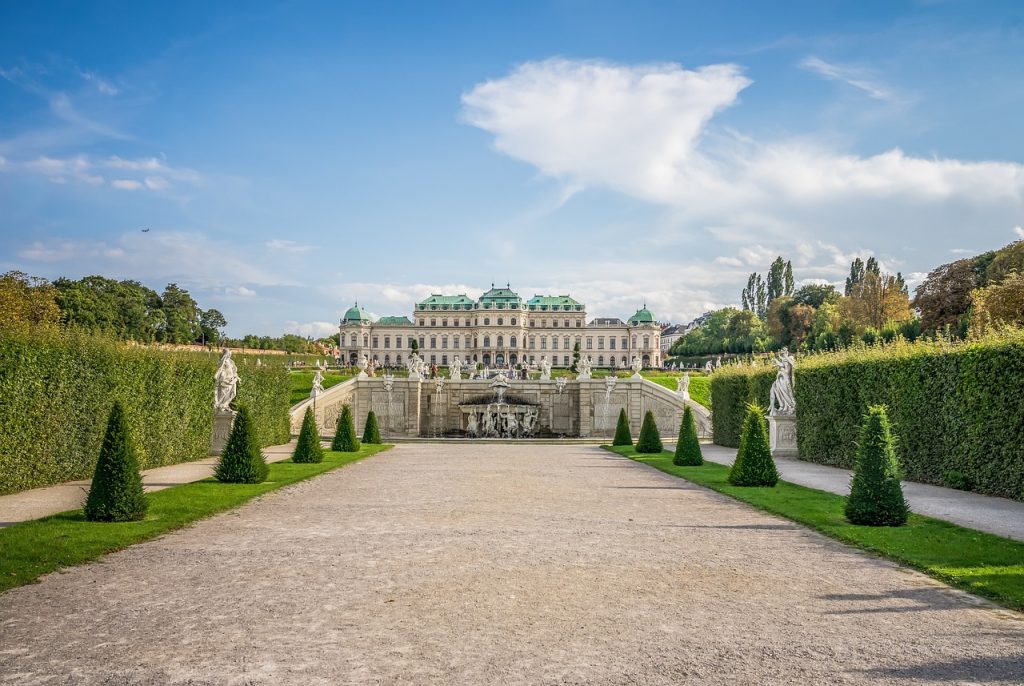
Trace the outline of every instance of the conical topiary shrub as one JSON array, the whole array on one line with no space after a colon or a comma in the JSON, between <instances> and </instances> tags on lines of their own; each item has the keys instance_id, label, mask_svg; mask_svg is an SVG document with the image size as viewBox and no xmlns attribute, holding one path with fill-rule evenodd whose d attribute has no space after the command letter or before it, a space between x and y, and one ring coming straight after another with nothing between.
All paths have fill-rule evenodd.
<instances>
[{"instance_id":1,"label":"conical topiary shrub","mask_svg":"<svg viewBox=\"0 0 1024 686\"><path fill-rule=\"evenodd\" d=\"M762 408L756 404L750 404L744 421L737 456L728 478L729 483L736 486L763 486L774 487L778 480L778 473L771 452L768 433Z\"/></svg>"},{"instance_id":2,"label":"conical topiary shrub","mask_svg":"<svg viewBox=\"0 0 1024 686\"><path fill-rule=\"evenodd\" d=\"M663 446L653 413L649 409L645 414L644 418L636 445L636 453L647 454L661 453Z\"/></svg>"},{"instance_id":3,"label":"conical topiary shrub","mask_svg":"<svg viewBox=\"0 0 1024 686\"><path fill-rule=\"evenodd\" d=\"M625 409L621 408L619 414L615 434L613 440L613 446L633 446L630 428Z\"/></svg>"},{"instance_id":4,"label":"conical topiary shrub","mask_svg":"<svg viewBox=\"0 0 1024 686\"><path fill-rule=\"evenodd\" d=\"M695 422L691 408L686 406L683 414L673 460L674 464L678 466L699 466L703 464L703 459Z\"/></svg>"},{"instance_id":5,"label":"conical topiary shrub","mask_svg":"<svg viewBox=\"0 0 1024 686\"><path fill-rule=\"evenodd\" d=\"M898 462L893 446L890 424L884 406L871 406L865 416L860 436L850 494L845 507L846 518L853 524L873 526L900 526L907 522L909 510L901 488Z\"/></svg>"},{"instance_id":6,"label":"conical topiary shrub","mask_svg":"<svg viewBox=\"0 0 1024 686\"><path fill-rule=\"evenodd\" d=\"M291 460L296 463L319 463L323 461L323 451L312 407L307 407L304 417L297 444Z\"/></svg>"},{"instance_id":7,"label":"conical topiary shrub","mask_svg":"<svg viewBox=\"0 0 1024 686\"><path fill-rule=\"evenodd\" d=\"M332 443L331 450L341 452L357 452L360 447L360 443L356 433L353 416L349 405L344 405L339 416L334 437Z\"/></svg>"},{"instance_id":8,"label":"conical topiary shrub","mask_svg":"<svg viewBox=\"0 0 1024 686\"><path fill-rule=\"evenodd\" d=\"M219 481L229 483L262 483L269 473L269 468L261 452L256 431L251 414L246 406L241 406L236 416L224 450L214 474Z\"/></svg>"},{"instance_id":9,"label":"conical topiary shrub","mask_svg":"<svg viewBox=\"0 0 1024 686\"><path fill-rule=\"evenodd\" d=\"M115 402L111 410L106 431L99 455L94 475L84 508L85 518L90 521L117 522L142 520L146 514L147 506L135 451L131 441L123 409L119 402Z\"/></svg>"},{"instance_id":10,"label":"conical topiary shrub","mask_svg":"<svg viewBox=\"0 0 1024 686\"><path fill-rule=\"evenodd\" d=\"M381 437L375 413L372 410L368 412L363 432L362 443L369 444L381 444Z\"/></svg>"}]
</instances>

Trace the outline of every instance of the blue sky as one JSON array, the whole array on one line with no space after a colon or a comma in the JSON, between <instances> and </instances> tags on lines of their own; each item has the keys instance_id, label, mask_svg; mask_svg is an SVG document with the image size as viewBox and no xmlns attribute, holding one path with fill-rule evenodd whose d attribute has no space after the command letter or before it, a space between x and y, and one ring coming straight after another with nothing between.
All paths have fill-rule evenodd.
<instances>
[{"instance_id":1,"label":"blue sky","mask_svg":"<svg viewBox=\"0 0 1024 686\"><path fill-rule=\"evenodd\" d=\"M100 274L138 279L157 289L172 280L226 314L230 334L326 333L355 298L376 314L403 314L430 291L478 292L493 282L510 282L522 294L570 292L587 304L590 315L627 316L645 301L662 320L682 321L737 300L749 271L764 271L777 253L793 259L797 281L841 281L853 256L875 254L887 268L918 278L935 265L1024 238L1024 5L1016 1L816 2L284 3L6 3L0 7L0 267L45 276Z\"/></svg>"}]
</instances>

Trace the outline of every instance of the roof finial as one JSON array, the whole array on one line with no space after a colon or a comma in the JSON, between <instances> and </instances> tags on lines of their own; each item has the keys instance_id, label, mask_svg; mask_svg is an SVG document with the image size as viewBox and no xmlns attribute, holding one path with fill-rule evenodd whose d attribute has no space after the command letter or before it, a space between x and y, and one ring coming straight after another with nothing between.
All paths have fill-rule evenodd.
<instances>
[{"instance_id":1,"label":"roof finial","mask_svg":"<svg viewBox=\"0 0 1024 686\"><path fill-rule=\"evenodd\" d=\"M507 284L506 288L509 289L510 289L510 282L507 282Z\"/></svg>"}]
</instances>

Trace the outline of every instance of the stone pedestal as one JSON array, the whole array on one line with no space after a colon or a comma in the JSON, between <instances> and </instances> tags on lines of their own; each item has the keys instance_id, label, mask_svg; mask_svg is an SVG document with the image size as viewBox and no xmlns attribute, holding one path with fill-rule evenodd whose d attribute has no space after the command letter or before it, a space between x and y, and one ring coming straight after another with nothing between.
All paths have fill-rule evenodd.
<instances>
[{"instance_id":1,"label":"stone pedestal","mask_svg":"<svg viewBox=\"0 0 1024 686\"><path fill-rule=\"evenodd\" d=\"M220 456L224 450L233 425L234 419L237 413L229 410L228 412L214 411L213 428L210 441L210 455Z\"/></svg>"},{"instance_id":2,"label":"stone pedestal","mask_svg":"<svg viewBox=\"0 0 1024 686\"><path fill-rule=\"evenodd\" d=\"M771 451L773 457L784 458L798 458L797 436L796 419L795 415L772 415L768 417Z\"/></svg>"}]
</instances>

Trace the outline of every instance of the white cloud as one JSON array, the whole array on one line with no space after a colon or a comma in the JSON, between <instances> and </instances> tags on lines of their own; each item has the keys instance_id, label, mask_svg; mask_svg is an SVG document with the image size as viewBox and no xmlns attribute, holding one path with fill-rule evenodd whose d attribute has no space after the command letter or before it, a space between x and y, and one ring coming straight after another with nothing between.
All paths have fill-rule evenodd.
<instances>
[{"instance_id":1,"label":"white cloud","mask_svg":"<svg viewBox=\"0 0 1024 686\"><path fill-rule=\"evenodd\" d=\"M846 66L827 62L815 56L807 56L798 64L801 68L815 73L827 79L841 82L864 92L872 98L880 100L893 100L894 96L890 89L873 80L871 73L862 68Z\"/></svg>"},{"instance_id":2,"label":"white cloud","mask_svg":"<svg viewBox=\"0 0 1024 686\"><path fill-rule=\"evenodd\" d=\"M102 94L111 96L116 95L121 91L110 82L91 71L81 71L80 73L83 79L90 83Z\"/></svg>"},{"instance_id":3,"label":"white cloud","mask_svg":"<svg viewBox=\"0 0 1024 686\"><path fill-rule=\"evenodd\" d=\"M237 287L226 287L224 290L225 295L246 298L252 298L257 296L256 291L244 286L239 286Z\"/></svg>"},{"instance_id":4,"label":"white cloud","mask_svg":"<svg viewBox=\"0 0 1024 686\"><path fill-rule=\"evenodd\" d=\"M97 186L104 184L104 178L94 172L95 167L86 156L80 155L73 157L61 159L42 156L30 161L24 162L19 165L4 165L5 170L17 171L19 169L35 174L39 174L57 183L63 183L70 179L76 180L91 185Z\"/></svg>"},{"instance_id":5,"label":"white cloud","mask_svg":"<svg viewBox=\"0 0 1024 686\"><path fill-rule=\"evenodd\" d=\"M293 241L278 239L273 239L265 243L266 247L273 251L293 253L303 253L315 249L315 246L299 244Z\"/></svg>"},{"instance_id":6,"label":"white cloud","mask_svg":"<svg viewBox=\"0 0 1024 686\"><path fill-rule=\"evenodd\" d=\"M302 323L295 321L287 321L284 328L285 333L290 333L305 337L321 338L332 335L337 336L339 329L337 324L321 321L314 321Z\"/></svg>"},{"instance_id":7,"label":"white cloud","mask_svg":"<svg viewBox=\"0 0 1024 686\"><path fill-rule=\"evenodd\" d=\"M138 181L130 179L117 179L110 182L111 187L122 190L138 190L143 188L143 184Z\"/></svg>"},{"instance_id":8,"label":"white cloud","mask_svg":"<svg viewBox=\"0 0 1024 686\"><path fill-rule=\"evenodd\" d=\"M1019 238L1024 239L1024 227L1020 226L1016 226L1015 228L1014 226L1014 232Z\"/></svg>"},{"instance_id":9,"label":"white cloud","mask_svg":"<svg viewBox=\"0 0 1024 686\"><path fill-rule=\"evenodd\" d=\"M688 70L676 64L628 66L601 62L554 59L523 64L504 77L479 84L463 95L463 119L493 134L496 150L528 163L559 182L605 188L666 208L678 220L668 227L645 230L643 240L662 249L709 234L736 252L727 256L764 269L776 253L813 265L814 256L801 254L819 242L841 246L832 252L820 247L813 251L823 269L866 246L879 255L905 254L907 245L921 246L919 268L932 264L945 249L968 227L996 227L1017 220L1024 212L1024 166L1016 163L916 157L897 148L862 156L811 139L791 138L761 141L715 126L715 114L738 103L740 93L752 83L737 66L724 64ZM972 230L972 239L980 245L1000 240L994 229L985 234Z\"/></svg>"},{"instance_id":10,"label":"white cloud","mask_svg":"<svg viewBox=\"0 0 1024 686\"><path fill-rule=\"evenodd\" d=\"M112 188L122 190L135 190L146 189L156 192L168 190L171 186L169 179L189 183L199 183L202 177L192 169L170 167L157 158L143 158L132 160L115 157L96 160L84 154L65 158L56 158L43 155L33 159L16 162L0 157L0 171L41 175L55 183L65 183L72 180L95 186L102 186L109 180L105 175L113 169L119 178L109 179ZM137 173L137 178L123 178Z\"/></svg>"}]
</instances>

